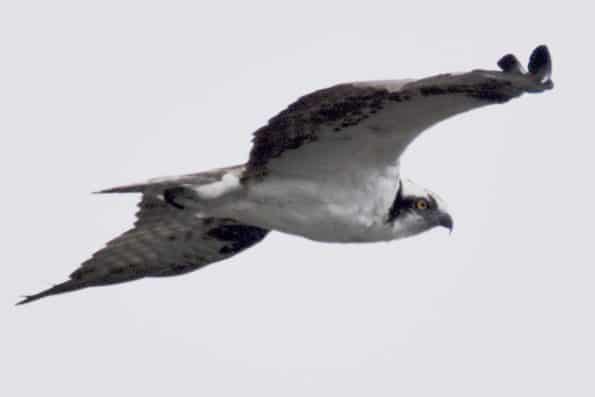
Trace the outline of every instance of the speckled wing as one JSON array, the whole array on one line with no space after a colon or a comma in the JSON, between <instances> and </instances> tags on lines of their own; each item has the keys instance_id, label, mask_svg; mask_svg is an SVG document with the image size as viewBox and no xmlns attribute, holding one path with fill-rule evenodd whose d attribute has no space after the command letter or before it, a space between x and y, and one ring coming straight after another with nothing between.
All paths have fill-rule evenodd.
<instances>
[{"instance_id":1,"label":"speckled wing","mask_svg":"<svg viewBox=\"0 0 595 397\"><path fill-rule=\"evenodd\" d=\"M125 282L145 277L159 277L180 275L228 258L261 241L268 234L268 230L252 226L240 224L230 219L204 217L168 204L159 196L144 194L140 203L136 222L133 228L108 243L70 275L70 279L37 294L26 297L20 304L30 302L48 296L93 286L99 286Z\"/></svg>"},{"instance_id":2,"label":"speckled wing","mask_svg":"<svg viewBox=\"0 0 595 397\"><path fill-rule=\"evenodd\" d=\"M342 178L346 181L358 183L357 177L367 178L371 172L376 174L388 167L398 166L398 159L409 144L425 129L454 115L487 105L504 103L527 92L538 93L552 88L551 73L551 60L547 47L541 46L535 49L530 57L529 72L525 72L514 55L506 55L498 63L502 71L476 70L467 73L445 74L417 80L380 81L342 84L314 92L301 98L269 121L267 125L256 131L245 178L259 179L271 173L306 178Z\"/></svg>"}]
</instances>

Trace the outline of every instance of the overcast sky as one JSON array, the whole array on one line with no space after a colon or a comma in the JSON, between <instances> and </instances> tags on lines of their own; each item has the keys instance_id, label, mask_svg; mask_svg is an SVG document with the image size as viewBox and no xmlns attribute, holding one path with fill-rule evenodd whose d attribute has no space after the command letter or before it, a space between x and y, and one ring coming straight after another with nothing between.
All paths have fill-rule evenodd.
<instances>
[{"instance_id":1,"label":"overcast sky","mask_svg":"<svg viewBox=\"0 0 595 397\"><path fill-rule=\"evenodd\" d=\"M376 396L593 396L595 392L595 278L593 244L594 163L593 90L592 11L576 2L440 2L358 1L294 2L104 1L55 1L4 1L0 7L0 170L2 181L2 267L0 281L0 395L7 396ZM293 100L310 91L344 81L427 76L442 72L492 67L503 54L514 51L524 63L534 46L548 43L553 56L555 89L542 95L525 96L506 105L483 108L440 124L417 140L404 157L403 174L439 193L448 202L456 224L452 237L443 228L403 241L365 245L328 245L274 232L265 242L232 259L182 277L147 280L67 294L16 309L17 298L61 281L96 249L132 224L137 196L91 196L91 191L157 176L195 172L246 161L251 133Z\"/></svg>"}]
</instances>

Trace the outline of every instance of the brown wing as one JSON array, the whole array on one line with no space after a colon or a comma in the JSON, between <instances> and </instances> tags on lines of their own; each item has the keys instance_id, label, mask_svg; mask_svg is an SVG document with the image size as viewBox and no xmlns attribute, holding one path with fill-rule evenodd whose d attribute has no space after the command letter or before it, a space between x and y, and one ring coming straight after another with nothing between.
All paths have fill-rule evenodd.
<instances>
[{"instance_id":1,"label":"brown wing","mask_svg":"<svg viewBox=\"0 0 595 397\"><path fill-rule=\"evenodd\" d=\"M24 304L48 296L93 286L99 286L125 282L145 277L159 277L180 275L228 258L261 241L268 234L268 230L238 223L230 219L210 218L197 215L190 211L172 206L158 196L144 194L139 205L138 218L133 228L111 241L71 274L69 280L36 294L28 296L18 304Z\"/></svg>"},{"instance_id":2,"label":"brown wing","mask_svg":"<svg viewBox=\"0 0 595 397\"><path fill-rule=\"evenodd\" d=\"M403 151L421 132L436 123L457 114L486 105L506 102L526 92L541 92L552 88L550 54L544 45L533 50L529 65L529 72L525 73L514 55L507 55L500 60L499 65L502 71L475 70L467 73L440 75L418 80L385 81L343 84L321 90L305 96L271 119L268 124L255 132L245 178L261 177L269 173L297 175L306 178L340 178L343 173L346 180L352 180L359 171L366 168L374 170L361 175L378 174L388 167L394 167Z\"/></svg>"}]
</instances>

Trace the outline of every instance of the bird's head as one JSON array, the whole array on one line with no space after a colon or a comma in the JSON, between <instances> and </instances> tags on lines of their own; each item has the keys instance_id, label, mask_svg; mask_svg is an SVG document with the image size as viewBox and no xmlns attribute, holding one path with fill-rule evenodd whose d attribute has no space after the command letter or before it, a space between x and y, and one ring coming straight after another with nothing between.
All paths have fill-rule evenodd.
<instances>
[{"instance_id":1,"label":"bird's head","mask_svg":"<svg viewBox=\"0 0 595 397\"><path fill-rule=\"evenodd\" d=\"M395 238L402 238L412 236L426 231L438 226L446 227L452 232L453 224L453 220L447 209L446 203L436 194L422 187L407 179L401 179L396 198L389 214L389 221L392 225L393 231Z\"/></svg>"}]
</instances>

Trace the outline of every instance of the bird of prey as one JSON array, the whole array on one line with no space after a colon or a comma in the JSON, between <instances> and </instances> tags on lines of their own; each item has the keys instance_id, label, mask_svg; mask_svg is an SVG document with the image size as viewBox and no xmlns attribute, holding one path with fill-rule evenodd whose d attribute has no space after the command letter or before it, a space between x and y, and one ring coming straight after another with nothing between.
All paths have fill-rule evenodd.
<instances>
[{"instance_id":1,"label":"bird of prey","mask_svg":"<svg viewBox=\"0 0 595 397\"><path fill-rule=\"evenodd\" d=\"M490 104L502 104L525 93L538 93L554 88L551 79L551 59L547 47L542 45L531 53L527 72L514 55L506 55L498 61L499 70L473 70L469 72L440 74L429 78L346 83L319 90L304 96L275 116L254 133L253 146L246 164L194 174L153 179L146 182L104 190L100 193L141 193L141 198L134 227L111 241L71 274L68 280L39 293L25 297L19 304L27 303L48 296L89 287L120 283L147 277L160 277L180 275L228 258L260 242L273 230L300 236L316 241L344 243L388 241L415 235L437 226L452 229L453 221L444 202L438 195L400 175L399 159L407 147L422 131L451 116Z\"/></svg>"}]
</instances>

